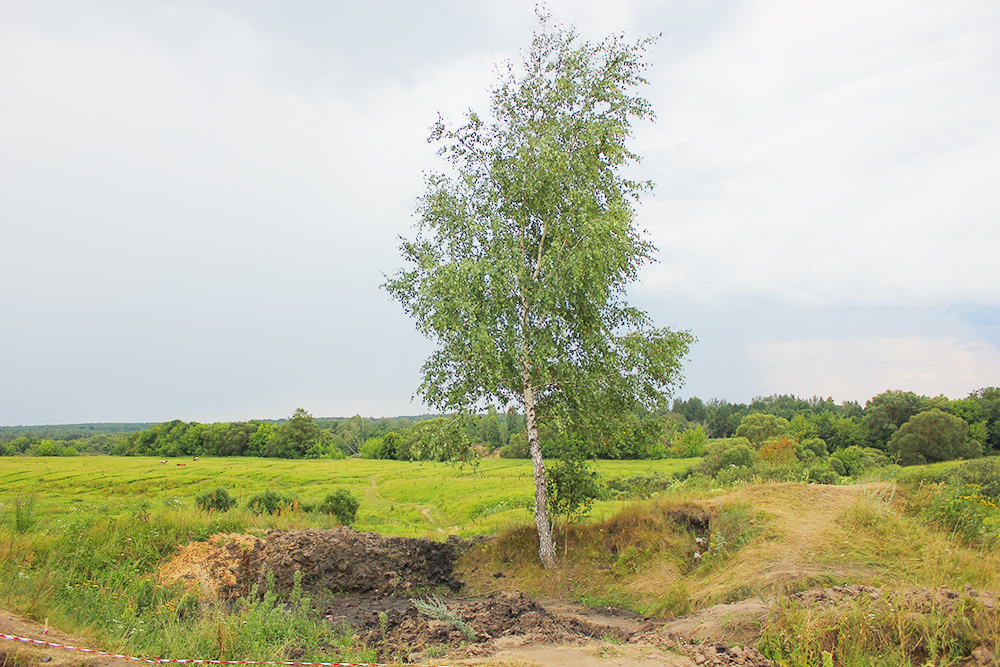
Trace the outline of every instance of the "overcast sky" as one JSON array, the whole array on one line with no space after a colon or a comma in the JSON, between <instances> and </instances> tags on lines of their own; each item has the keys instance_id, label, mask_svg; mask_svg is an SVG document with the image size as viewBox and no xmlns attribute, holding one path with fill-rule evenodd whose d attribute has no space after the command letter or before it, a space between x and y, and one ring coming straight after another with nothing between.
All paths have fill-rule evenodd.
<instances>
[{"instance_id":1,"label":"overcast sky","mask_svg":"<svg viewBox=\"0 0 1000 667\"><path fill-rule=\"evenodd\" d=\"M378 285L400 266L397 236L411 234L415 201L423 190L423 172L443 167L425 137L438 112L457 121L469 107L485 112L497 64L520 56L536 27L533 1L184 0L173 2L0 0L0 425L169 420L225 421L289 416L299 406L318 416L395 416L429 411L412 397L431 346ZM658 121L637 127L632 146L645 159L635 172L658 184L637 215L660 251L629 294L657 323L697 335L677 396L742 402L773 392L861 401L890 388L958 398L1000 380L1000 3L983 0L871 0L595 1L550 1L552 14L594 41L621 30L633 39L660 32L645 93L654 104Z\"/></svg>"}]
</instances>

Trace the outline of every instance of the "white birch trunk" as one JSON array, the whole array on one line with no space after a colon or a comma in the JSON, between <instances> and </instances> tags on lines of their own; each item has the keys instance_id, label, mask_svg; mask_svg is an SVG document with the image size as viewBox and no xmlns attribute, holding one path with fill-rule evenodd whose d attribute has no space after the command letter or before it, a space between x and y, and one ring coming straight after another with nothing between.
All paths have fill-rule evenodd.
<instances>
[{"instance_id":1,"label":"white birch trunk","mask_svg":"<svg viewBox=\"0 0 1000 667\"><path fill-rule=\"evenodd\" d=\"M523 393L526 422L526 433L534 469L535 491L535 518L539 541L539 557L545 569L552 569L556 567L555 545L553 540L552 529L548 516L547 505L546 472L540 448L533 392L525 370L525 380Z\"/></svg>"}]
</instances>

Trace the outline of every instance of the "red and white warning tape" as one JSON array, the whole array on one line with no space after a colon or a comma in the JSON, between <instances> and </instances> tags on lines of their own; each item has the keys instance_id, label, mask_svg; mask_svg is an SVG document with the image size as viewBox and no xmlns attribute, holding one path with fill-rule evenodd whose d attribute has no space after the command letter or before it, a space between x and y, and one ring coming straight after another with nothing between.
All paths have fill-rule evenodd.
<instances>
[{"instance_id":1,"label":"red and white warning tape","mask_svg":"<svg viewBox=\"0 0 1000 667\"><path fill-rule=\"evenodd\" d=\"M150 664L175 663L186 664L229 665L281 665L304 666L333 667L390 667L381 663L352 663L330 662L276 661L236 661L193 659L179 659L165 658L147 659L61 644L0 633L0 638L25 643L70 650ZM444 667L439 665L416 665L404 663L404 667ZM398 662L392 667L401 667Z\"/></svg>"}]
</instances>

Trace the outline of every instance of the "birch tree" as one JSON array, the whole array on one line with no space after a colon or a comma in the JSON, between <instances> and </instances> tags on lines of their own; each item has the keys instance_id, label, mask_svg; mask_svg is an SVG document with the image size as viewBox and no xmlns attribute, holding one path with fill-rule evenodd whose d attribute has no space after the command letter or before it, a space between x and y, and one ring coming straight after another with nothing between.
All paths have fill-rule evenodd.
<instances>
[{"instance_id":1,"label":"birch tree","mask_svg":"<svg viewBox=\"0 0 1000 667\"><path fill-rule=\"evenodd\" d=\"M635 226L635 203L653 184L627 178L621 171L640 158L626 145L634 121L653 118L652 106L635 91L644 84L645 56L653 37L630 43L615 35L597 44L579 40L574 30L555 25L549 16L540 15L540 27L520 66L509 64L491 91L491 113L486 118L470 110L458 126L439 118L429 135L452 169L426 177L426 192L419 201L416 237L402 242L400 249L407 266L386 280L384 287L438 346L422 368L421 396L431 405L450 413L516 405L523 411L535 477L535 514L541 563L549 569L557 565L547 504L545 467L537 434L540 419L577 429L599 429L636 406L661 407L680 376L681 362L694 339L689 333L654 327L646 313L626 303L625 289L656 250Z\"/></svg>"}]
</instances>

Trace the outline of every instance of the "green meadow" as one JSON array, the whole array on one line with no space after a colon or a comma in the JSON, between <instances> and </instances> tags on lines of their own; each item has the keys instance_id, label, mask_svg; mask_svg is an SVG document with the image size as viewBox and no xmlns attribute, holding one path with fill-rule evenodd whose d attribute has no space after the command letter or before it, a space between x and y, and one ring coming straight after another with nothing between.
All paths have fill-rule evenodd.
<instances>
[{"instance_id":1,"label":"green meadow","mask_svg":"<svg viewBox=\"0 0 1000 667\"><path fill-rule=\"evenodd\" d=\"M295 497L302 505L316 505L335 489L348 489L360 502L355 528L398 536L428 536L492 534L511 523L530 519L533 502L533 475L530 460L482 460L476 465L355 459L335 460L286 460L239 457L228 458L172 459L163 465L153 457L5 457L0 468L0 487L5 495L35 495L34 520L42 524L86 513L111 517L150 511L163 507L194 509L197 495L224 486L243 506L251 495L270 489ZM602 477L623 477L656 472L669 476L684 470L698 459L668 459L653 461L601 461L595 464ZM598 519L620 510L624 501L597 502L591 516ZM303 519L319 526L327 525L325 517L304 514L296 523L301 524ZM285 527L289 517L272 517L276 527Z\"/></svg>"}]
</instances>

